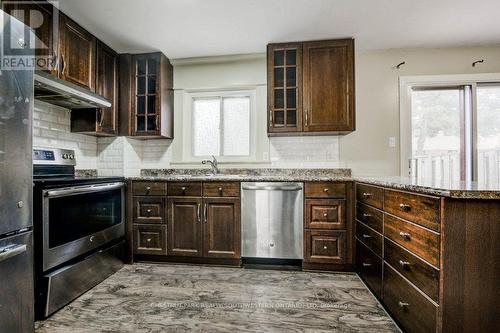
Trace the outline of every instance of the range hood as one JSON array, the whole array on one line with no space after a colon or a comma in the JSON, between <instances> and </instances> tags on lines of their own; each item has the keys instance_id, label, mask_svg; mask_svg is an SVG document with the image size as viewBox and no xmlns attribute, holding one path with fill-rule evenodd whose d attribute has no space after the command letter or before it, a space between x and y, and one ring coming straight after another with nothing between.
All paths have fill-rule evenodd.
<instances>
[{"instance_id":1,"label":"range hood","mask_svg":"<svg viewBox=\"0 0 500 333\"><path fill-rule=\"evenodd\" d=\"M111 107L111 103L105 98L82 87L60 79L52 75L42 71L36 71L34 75L34 89L35 99L70 109L101 108Z\"/></svg>"}]
</instances>

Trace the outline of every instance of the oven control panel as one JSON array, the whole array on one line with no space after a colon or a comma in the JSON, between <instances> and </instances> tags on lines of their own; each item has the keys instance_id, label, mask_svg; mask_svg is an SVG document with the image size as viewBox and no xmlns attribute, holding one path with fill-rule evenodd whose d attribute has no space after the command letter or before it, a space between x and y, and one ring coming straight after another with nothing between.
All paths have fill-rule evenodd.
<instances>
[{"instance_id":1,"label":"oven control panel","mask_svg":"<svg viewBox=\"0 0 500 333\"><path fill-rule=\"evenodd\" d=\"M76 165L75 154L74 150L63 149L53 148L39 148L37 147L33 149L33 165Z\"/></svg>"}]
</instances>

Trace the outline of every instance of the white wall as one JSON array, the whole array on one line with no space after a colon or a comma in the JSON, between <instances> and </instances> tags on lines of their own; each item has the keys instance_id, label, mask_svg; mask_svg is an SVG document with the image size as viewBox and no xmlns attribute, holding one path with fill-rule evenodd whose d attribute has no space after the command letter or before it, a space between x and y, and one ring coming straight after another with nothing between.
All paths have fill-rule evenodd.
<instances>
[{"instance_id":1,"label":"white wall","mask_svg":"<svg viewBox=\"0 0 500 333\"><path fill-rule=\"evenodd\" d=\"M400 171L399 146L399 76L453 74L482 73L500 72L500 45L494 46L463 48L383 50L360 52L356 52L356 132L340 137L340 160L351 168L354 175L398 175ZM397 146L392 148L388 145L390 136L396 137ZM472 67L472 62L483 59L485 63ZM393 67L403 61L407 63L398 70Z\"/></svg>"}]
</instances>

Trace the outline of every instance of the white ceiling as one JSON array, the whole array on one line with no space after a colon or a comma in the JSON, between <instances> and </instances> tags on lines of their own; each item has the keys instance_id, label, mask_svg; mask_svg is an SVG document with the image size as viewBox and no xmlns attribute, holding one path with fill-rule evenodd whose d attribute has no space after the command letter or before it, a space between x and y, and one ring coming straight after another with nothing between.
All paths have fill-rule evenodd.
<instances>
[{"instance_id":1,"label":"white ceiling","mask_svg":"<svg viewBox=\"0 0 500 333\"><path fill-rule=\"evenodd\" d=\"M277 0L63 0L59 0L60 8L79 23L119 52L144 52L161 50L171 59L179 58L264 52L267 43L274 42L350 37L356 38L356 49L374 49L424 47L441 47L500 43L500 0Z\"/></svg>"}]
</instances>

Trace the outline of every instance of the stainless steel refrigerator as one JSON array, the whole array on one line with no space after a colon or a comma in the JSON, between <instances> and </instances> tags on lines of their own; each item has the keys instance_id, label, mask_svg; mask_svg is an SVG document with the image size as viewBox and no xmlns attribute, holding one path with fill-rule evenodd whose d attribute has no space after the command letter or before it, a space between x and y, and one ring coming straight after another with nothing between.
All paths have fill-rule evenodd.
<instances>
[{"instance_id":1,"label":"stainless steel refrigerator","mask_svg":"<svg viewBox=\"0 0 500 333\"><path fill-rule=\"evenodd\" d=\"M33 71L26 68L13 70L2 67L0 71L0 332L34 332L33 307L34 298L33 291L32 214L32 126L33 104ZM10 51L8 45L16 41L22 43L30 32L23 24L0 11L1 45L3 51ZM29 56L25 49L17 56ZM0 60L4 60L5 52Z\"/></svg>"}]
</instances>

